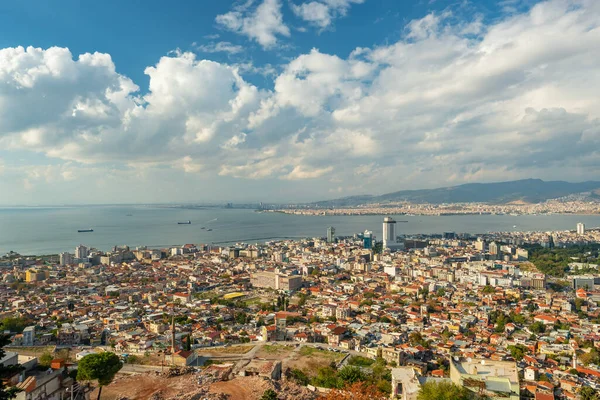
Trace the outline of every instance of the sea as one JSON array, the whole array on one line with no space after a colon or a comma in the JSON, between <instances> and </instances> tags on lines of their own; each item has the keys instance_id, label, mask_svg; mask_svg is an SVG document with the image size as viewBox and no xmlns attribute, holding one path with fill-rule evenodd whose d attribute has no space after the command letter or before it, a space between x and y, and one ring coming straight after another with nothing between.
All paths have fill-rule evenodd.
<instances>
[{"instance_id":1,"label":"sea","mask_svg":"<svg viewBox=\"0 0 600 400\"><path fill-rule=\"evenodd\" d=\"M278 239L297 239L309 237L325 237L327 227L334 226L338 236L348 236L370 229L378 239L382 237L382 215L357 216L307 216L255 211L250 209L235 209L186 207L140 206L89 206L0 208L0 255L13 250L23 255L40 255L55 254L65 251L74 252L75 247L80 244L106 251L116 245L145 246L152 248L161 248L189 243L223 245L240 242L257 243ZM428 234L448 232L483 234L488 232L574 230L579 222L584 222L587 228L600 227L600 215L467 215L445 216L391 216L400 221L396 228L398 234ZM82 229L93 229L92 233L77 233ZM188 225L177 224L188 220L192 223Z\"/></svg>"}]
</instances>

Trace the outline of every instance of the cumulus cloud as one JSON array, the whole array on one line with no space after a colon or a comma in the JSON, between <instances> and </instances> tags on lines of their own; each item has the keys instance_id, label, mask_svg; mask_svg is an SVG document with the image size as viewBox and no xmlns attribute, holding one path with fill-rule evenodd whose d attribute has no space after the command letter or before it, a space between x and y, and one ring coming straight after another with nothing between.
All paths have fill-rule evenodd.
<instances>
[{"instance_id":1,"label":"cumulus cloud","mask_svg":"<svg viewBox=\"0 0 600 400\"><path fill-rule=\"evenodd\" d=\"M312 179L321 177L326 174L332 171L333 167L318 168L314 168L308 167L302 165L294 166L294 169L288 174L282 177L284 178L282 179L293 180Z\"/></svg>"},{"instance_id":2,"label":"cumulus cloud","mask_svg":"<svg viewBox=\"0 0 600 400\"><path fill-rule=\"evenodd\" d=\"M409 23L402 39L388 45L356 49L347 58L313 49L266 75L268 89L251 84L243 75L255 66L230 65L197 58L193 53L176 53L163 57L145 70L150 82L143 95L129 78L118 73L110 55L96 53L73 56L67 48L10 48L0 50L0 149L29 152L60 160L67 170L34 170L18 175L5 158L1 191L10 179L35 187L50 179L57 184L82 182L94 167L111 173L93 172L100 182L108 176L131 185L126 176L144 179L200 176L218 180L265 182L261 193L277 193L280 187L293 188L310 181L301 191L312 199L334 187L339 194L372 193L405 188L531 177L574 180L592 179L600 174L600 70L600 3L589 0L553 0L537 4L525 13L510 14L491 25L466 29L477 17L462 22L442 14L430 14ZM259 9L232 10L242 19L253 18Z\"/></svg>"},{"instance_id":3,"label":"cumulus cloud","mask_svg":"<svg viewBox=\"0 0 600 400\"><path fill-rule=\"evenodd\" d=\"M364 2L364 0L322 0L316 1L304 2L300 4L291 4L292 11L300 18L309 23L323 29L329 27L335 18L346 15L352 4L360 4Z\"/></svg>"},{"instance_id":4,"label":"cumulus cloud","mask_svg":"<svg viewBox=\"0 0 600 400\"><path fill-rule=\"evenodd\" d=\"M234 10L216 17L216 22L224 28L231 31L245 36L257 42L265 49L273 48L278 42L278 36L290 37L290 31L287 25L283 21L283 16L281 10L282 5L280 0L263 0L263 2L254 9L251 8L252 1L235 8Z\"/></svg>"}]
</instances>

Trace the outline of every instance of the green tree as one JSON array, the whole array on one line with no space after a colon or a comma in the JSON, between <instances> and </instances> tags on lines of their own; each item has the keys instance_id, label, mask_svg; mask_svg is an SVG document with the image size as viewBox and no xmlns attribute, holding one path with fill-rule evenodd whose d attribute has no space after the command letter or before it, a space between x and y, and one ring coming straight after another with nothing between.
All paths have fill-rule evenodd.
<instances>
[{"instance_id":1,"label":"green tree","mask_svg":"<svg viewBox=\"0 0 600 400\"><path fill-rule=\"evenodd\" d=\"M343 382L339 379L335 370L330 366L326 367L323 367L319 369L316 376L311 380L311 384L315 386L323 387L328 388L340 388L343 386Z\"/></svg>"},{"instance_id":2,"label":"green tree","mask_svg":"<svg viewBox=\"0 0 600 400\"><path fill-rule=\"evenodd\" d=\"M16 395L18 391L17 389L13 388L6 389L2 379L0 379L0 400L6 400L13 399ZM5 352L3 347L10 344L10 338L6 335L0 335L0 360L5 356ZM0 377L4 377L5 374L9 374L15 372L14 366L5 366L0 363Z\"/></svg>"},{"instance_id":3,"label":"green tree","mask_svg":"<svg viewBox=\"0 0 600 400\"><path fill-rule=\"evenodd\" d=\"M122 364L118 356L111 352L103 352L101 353L91 354L82 358L78 365L77 379L86 381L94 380L98 380L99 390L97 399L99 400L101 395L102 387L110 384L117 372L122 368Z\"/></svg>"},{"instance_id":4,"label":"green tree","mask_svg":"<svg viewBox=\"0 0 600 400\"><path fill-rule=\"evenodd\" d=\"M245 324L247 320L247 315L244 311L240 312L235 315L235 319L238 324Z\"/></svg>"},{"instance_id":5,"label":"green tree","mask_svg":"<svg viewBox=\"0 0 600 400\"><path fill-rule=\"evenodd\" d=\"M191 351L191 344L192 340L190 334L188 334L183 342L184 350L187 351Z\"/></svg>"},{"instance_id":6,"label":"green tree","mask_svg":"<svg viewBox=\"0 0 600 400\"><path fill-rule=\"evenodd\" d=\"M600 362L600 353L594 348L592 348L589 352L585 353L578 357L580 362L584 364L584 365L595 364L599 364Z\"/></svg>"},{"instance_id":7,"label":"green tree","mask_svg":"<svg viewBox=\"0 0 600 400\"><path fill-rule=\"evenodd\" d=\"M545 331L545 326L542 322L538 321L537 321L530 325L530 330L534 333L538 334L546 332Z\"/></svg>"},{"instance_id":8,"label":"green tree","mask_svg":"<svg viewBox=\"0 0 600 400\"><path fill-rule=\"evenodd\" d=\"M359 367L353 366L344 366L338 373L339 378L345 382L351 384L360 381L364 381L368 378L362 371Z\"/></svg>"},{"instance_id":9,"label":"green tree","mask_svg":"<svg viewBox=\"0 0 600 400\"><path fill-rule=\"evenodd\" d=\"M25 318L17 317L8 317L3 319L0 325L0 330L13 332L20 333L28 326L32 324L32 321Z\"/></svg>"},{"instance_id":10,"label":"green tree","mask_svg":"<svg viewBox=\"0 0 600 400\"><path fill-rule=\"evenodd\" d=\"M263 394L260 399L261 400L277 400L278 398L277 393L272 389L267 389Z\"/></svg>"},{"instance_id":11,"label":"green tree","mask_svg":"<svg viewBox=\"0 0 600 400\"><path fill-rule=\"evenodd\" d=\"M377 242L373 244L373 248L372 249L374 254L381 254L383 250L383 242Z\"/></svg>"},{"instance_id":12,"label":"green tree","mask_svg":"<svg viewBox=\"0 0 600 400\"><path fill-rule=\"evenodd\" d=\"M519 344L515 345L510 345L506 348L510 351L512 357L517 361L520 361L527 352L528 350L526 346Z\"/></svg>"},{"instance_id":13,"label":"green tree","mask_svg":"<svg viewBox=\"0 0 600 400\"><path fill-rule=\"evenodd\" d=\"M592 388L588 386L584 386L579 392L580 399L583 400L600 400L600 397L596 391Z\"/></svg>"},{"instance_id":14,"label":"green tree","mask_svg":"<svg viewBox=\"0 0 600 400\"><path fill-rule=\"evenodd\" d=\"M447 382L428 382L422 385L417 397L417 400L470 400L475 399L475 395L466 388Z\"/></svg>"},{"instance_id":15,"label":"green tree","mask_svg":"<svg viewBox=\"0 0 600 400\"><path fill-rule=\"evenodd\" d=\"M309 384L310 383L310 379L307 374L303 371L299 369L291 369L290 374L290 378L297 382L299 384L305 386Z\"/></svg>"},{"instance_id":16,"label":"green tree","mask_svg":"<svg viewBox=\"0 0 600 400\"><path fill-rule=\"evenodd\" d=\"M46 367L50 367L50 365L53 359L53 355L52 354L48 352L44 352L39 358L39 364L42 366Z\"/></svg>"},{"instance_id":17,"label":"green tree","mask_svg":"<svg viewBox=\"0 0 600 400\"><path fill-rule=\"evenodd\" d=\"M489 294L493 294L495 293L495 289L494 287L490 285L487 285L483 288L482 293Z\"/></svg>"}]
</instances>

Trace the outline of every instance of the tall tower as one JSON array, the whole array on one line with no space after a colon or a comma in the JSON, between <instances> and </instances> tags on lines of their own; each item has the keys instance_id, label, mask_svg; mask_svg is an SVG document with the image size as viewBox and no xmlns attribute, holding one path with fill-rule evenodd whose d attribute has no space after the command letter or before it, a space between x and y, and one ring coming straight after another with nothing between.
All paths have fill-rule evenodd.
<instances>
[{"instance_id":1,"label":"tall tower","mask_svg":"<svg viewBox=\"0 0 600 400\"><path fill-rule=\"evenodd\" d=\"M383 224L383 247L388 248L393 247L396 242L396 237L395 226L396 222L393 218L389 217L385 217Z\"/></svg>"},{"instance_id":2,"label":"tall tower","mask_svg":"<svg viewBox=\"0 0 600 400\"><path fill-rule=\"evenodd\" d=\"M335 239L335 228L333 227L328 227L327 230L327 242L329 243L333 243Z\"/></svg>"},{"instance_id":3,"label":"tall tower","mask_svg":"<svg viewBox=\"0 0 600 400\"><path fill-rule=\"evenodd\" d=\"M578 235L582 235L585 234L585 224L583 223L578 223L576 228L577 232Z\"/></svg>"}]
</instances>

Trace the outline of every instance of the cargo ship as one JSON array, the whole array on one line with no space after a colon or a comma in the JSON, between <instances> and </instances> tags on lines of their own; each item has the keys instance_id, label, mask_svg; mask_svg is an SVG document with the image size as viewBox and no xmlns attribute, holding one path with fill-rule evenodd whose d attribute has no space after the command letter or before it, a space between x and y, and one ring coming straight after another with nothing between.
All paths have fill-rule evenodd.
<instances>
[{"instance_id":1,"label":"cargo ship","mask_svg":"<svg viewBox=\"0 0 600 400\"><path fill-rule=\"evenodd\" d=\"M93 232L93 229L89 228L91 229L81 229L77 231L80 233Z\"/></svg>"},{"instance_id":2,"label":"cargo ship","mask_svg":"<svg viewBox=\"0 0 600 400\"><path fill-rule=\"evenodd\" d=\"M182 225L191 224L191 222L189 219L188 221L182 222L178 222L179 225Z\"/></svg>"}]
</instances>

